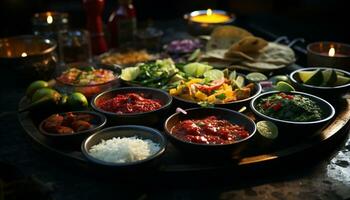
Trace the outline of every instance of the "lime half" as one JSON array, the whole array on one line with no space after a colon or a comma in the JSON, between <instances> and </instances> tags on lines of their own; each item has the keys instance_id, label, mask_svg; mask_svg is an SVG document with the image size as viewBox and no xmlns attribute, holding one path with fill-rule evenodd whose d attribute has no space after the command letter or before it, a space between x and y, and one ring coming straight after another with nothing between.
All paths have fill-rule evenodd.
<instances>
[{"instance_id":1,"label":"lime half","mask_svg":"<svg viewBox=\"0 0 350 200\"><path fill-rule=\"evenodd\" d=\"M224 78L224 73L221 71L217 69L211 69L213 70L206 71L203 75L204 77L209 79L212 80L219 80L223 78Z\"/></svg>"},{"instance_id":2,"label":"lime half","mask_svg":"<svg viewBox=\"0 0 350 200\"><path fill-rule=\"evenodd\" d=\"M195 63L190 63L184 66L183 68L184 72L189 76L198 77L204 76L202 75L213 67L205 64L194 62Z\"/></svg>"},{"instance_id":3,"label":"lime half","mask_svg":"<svg viewBox=\"0 0 350 200\"><path fill-rule=\"evenodd\" d=\"M279 81L276 86L275 89L282 92L286 92L295 91L294 87L292 86L288 83L283 81Z\"/></svg>"},{"instance_id":4,"label":"lime half","mask_svg":"<svg viewBox=\"0 0 350 200\"><path fill-rule=\"evenodd\" d=\"M260 121L255 125L257 125L257 129L260 134L264 137L268 139L276 139L278 136L278 128L273 122L269 121Z\"/></svg>"},{"instance_id":5,"label":"lime half","mask_svg":"<svg viewBox=\"0 0 350 200\"><path fill-rule=\"evenodd\" d=\"M266 81L268 79L267 76L261 73L257 72L253 72L246 75L247 80L252 81L250 82L255 82Z\"/></svg>"}]
</instances>

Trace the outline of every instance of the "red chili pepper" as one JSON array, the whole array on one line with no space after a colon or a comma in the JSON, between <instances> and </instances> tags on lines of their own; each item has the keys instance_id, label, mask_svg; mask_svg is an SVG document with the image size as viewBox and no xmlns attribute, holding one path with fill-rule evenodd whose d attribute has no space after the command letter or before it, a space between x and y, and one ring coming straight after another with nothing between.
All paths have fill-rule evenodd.
<instances>
[{"instance_id":1,"label":"red chili pepper","mask_svg":"<svg viewBox=\"0 0 350 200\"><path fill-rule=\"evenodd\" d=\"M282 105L281 101L280 103L279 101L276 105L272 106L272 109L275 111L277 111L281 109Z\"/></svg>"}]
</instances>

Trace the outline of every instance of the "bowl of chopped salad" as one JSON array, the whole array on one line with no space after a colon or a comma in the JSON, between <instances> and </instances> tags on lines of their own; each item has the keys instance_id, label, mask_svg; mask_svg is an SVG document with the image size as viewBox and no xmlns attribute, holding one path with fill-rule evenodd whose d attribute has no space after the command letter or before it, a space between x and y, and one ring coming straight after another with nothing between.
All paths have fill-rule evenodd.
<instances>
[{"instance_id":1,"label":"bowl of chopped salad","mask_svg":"<svg viewBox=\"0 0 350 200\"><path fill-rule=\"evenodd\" d=\"M319 97L309 94L295 91L289 92L272 91L261 94L253 99L251 102L251 108L254 113L260 118L271 121L277 124L281 128L286 130L291 127L298 128L298 127L303 129L289 129L290 130L299 130L294 133L296 134L299 132L306 132L303 130L310 130L310 128L320 128L328 122L335 114L335 110L333 106L325 100Z\"/></svg>"},{"instance_id":2,"label":"bowl of chopped salad","mask_svg":"<svg viewBox=\"0 0 350 200\"><path fill-rule=\"evenodd\" d=\"M86 97L90 98L95 95L102 92L115 87L119 86L119 80L120 68L114 66L99 64L98 65L90 63L73 63L68 65L67 64L67 69L63 71L55 78L56 82L55 86L60 92L69 93L78 92L83 93Z\"/></svg>"},{"instance_id":3,"label":"bowl of chopped salad","mask_svg":"<svg viewBox=\"0 0 350 200\"><path fill-rule=\"evenodd\" d=\"M233 71L230 73L215 69L207 70L200 78L192 77L186 80L179 81L177 85L169 90L170 95L172 95L179 105L186 108L199 106L206 107L210 107L214 106L238 109L249 105L249 101L261 93L262 89L260 83L250 83L246 80L245 75Z\"/></svg>"}]
</instances>

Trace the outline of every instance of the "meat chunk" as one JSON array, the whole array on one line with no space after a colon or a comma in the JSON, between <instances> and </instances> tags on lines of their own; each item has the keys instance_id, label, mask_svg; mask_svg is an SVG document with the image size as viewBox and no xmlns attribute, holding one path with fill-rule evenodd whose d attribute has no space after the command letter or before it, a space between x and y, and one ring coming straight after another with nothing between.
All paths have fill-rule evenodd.
<instances>
[{"instance_id":1,"label":"meat chunk","mask_svg":"<svg viewBox=\"0 0 350 200\"><path fill-rule=\"evenodd\" d=\"M87 130L91 128L92 128L92 126L89 122L81 120L76 120L78 121L74 121L71 126L76 132Z\"/></svg>"},{"instance_id":2,"label":"meat chunk","mask_svg":"<svg viewBox=\"0 0 350 200\"><path fill-rule=\"evenodd\" d=\"M57 127L57 128L56 132L60 134L69 134L74 133L74 130L72 128L64 126L61 126Z\"/></svg>"},{"instance_id":3,"label":"meat chunk","mask_svg":"<svg viewBox=\"0 0 350 200\"><path fill-rule=\"evenodd\" d=\"M56 128L61 125L64 119L63 116L57 114L53 114L55 115L52 115L45 120L43 127L46 131L51 132L56 132Z\"/></svg>"}]
</instances>

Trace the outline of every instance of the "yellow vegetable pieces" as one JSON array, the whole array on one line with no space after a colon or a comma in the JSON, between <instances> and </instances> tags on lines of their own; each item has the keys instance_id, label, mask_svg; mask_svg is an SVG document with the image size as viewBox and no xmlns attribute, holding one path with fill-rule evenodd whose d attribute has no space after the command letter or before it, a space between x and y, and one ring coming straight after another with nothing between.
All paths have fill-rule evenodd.
<instances>
[{"instance_id":1,"label":"yellow vegetable pieces","mask_svg":"<svg viewBox=\"0 0 350 200\"><path fill-rule=\"evenodd\" d=\"M169 90L169 93L173 96L177 96L186 100L198 102L206 102L212 104L222 104L232 102L238 100L244 99L249 97L253 88L254 88L254 84L249 84L243 88L237 89L233 89L230 84L224 83L217 89L213 91L209 94L205 91L201 91L196 84L200 84L203 83L203 79L195 78L197 79L192 79L186 82L181 83L175 88Z\"/></svg>"}]
</instances>

